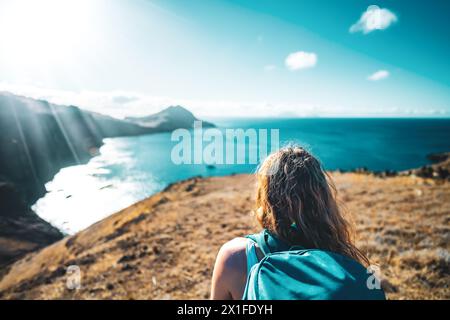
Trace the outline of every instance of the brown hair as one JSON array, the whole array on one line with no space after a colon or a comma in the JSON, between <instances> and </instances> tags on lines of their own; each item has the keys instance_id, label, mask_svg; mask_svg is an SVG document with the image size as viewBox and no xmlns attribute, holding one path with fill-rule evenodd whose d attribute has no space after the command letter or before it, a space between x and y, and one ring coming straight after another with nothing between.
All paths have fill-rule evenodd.
<instances>
[{"instance_id":1,"label":"brown hair","mask_svg":"<svg viewBox=\"0 0 450 320\"><path fill-rule=\"evenodd\" d=\"M336 189L331 178L315 157L301 147L286 147L270 155L261 165L257 173L256 216L262 227L267 229L291 245L300 245L307 248L315 248L339 253L354 259L368 266L370 260L353 244L353 234L349 223L344 217L336 201Z\"/></svg>"}]
</instances>

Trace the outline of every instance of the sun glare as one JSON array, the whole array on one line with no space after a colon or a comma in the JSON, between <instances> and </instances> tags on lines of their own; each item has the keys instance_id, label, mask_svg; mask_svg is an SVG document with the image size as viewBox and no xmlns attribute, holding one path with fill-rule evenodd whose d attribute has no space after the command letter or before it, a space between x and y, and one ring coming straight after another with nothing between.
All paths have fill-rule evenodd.
<instances>
[{"instance_id":1,"label":"sun glare","mask_svg":"<svg viewBox=\"0 0 450 320\"><path fill-rule=\"evenodd\" d=\"M81 45L89 36L90 25L93 20L93 7L96 1L86 0L0 0L0 57L12 67L29 68L37 67L45 68L51 63L66 61L76 55Z\"/></svg>"}]
</instances>

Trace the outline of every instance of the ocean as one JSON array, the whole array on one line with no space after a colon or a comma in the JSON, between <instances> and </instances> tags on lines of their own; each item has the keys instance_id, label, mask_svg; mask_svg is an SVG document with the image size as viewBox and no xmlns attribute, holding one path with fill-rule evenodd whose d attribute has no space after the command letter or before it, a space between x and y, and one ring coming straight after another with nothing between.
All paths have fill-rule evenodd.
<instances>
[{"instance_id":1,"label":"ocean","mask_svg":"<svg viewBox=\"0 0 450 320\"><path fill-rule=\"evenodd\" d=\"M66 233L71 234L83 229L109 215L120 210L161 190L171 183L195 176L217 176L238 173L253 173L258 164L248 162L248 156L245 164L223 164L211 166L204 164L176 164L171 157L172 150L178 142L171 140L171 133L161 133L132 137L106 138L99 154L86 163L61 169L52 180L46 184L47 194L34 204L33 208L38 215ZM313 118L307 119L211 119L222 132L227 128L256 129L278 129L280 145L297 144L304 146L319 158L327 170L339 169L348 170L366 166L369 170L402 170L418 167L429 163L425 156L430 153L450 151L450 119L344 119ZM248 145L249 150L258 150L259 144Z\"/></svg>"}]
</instances>

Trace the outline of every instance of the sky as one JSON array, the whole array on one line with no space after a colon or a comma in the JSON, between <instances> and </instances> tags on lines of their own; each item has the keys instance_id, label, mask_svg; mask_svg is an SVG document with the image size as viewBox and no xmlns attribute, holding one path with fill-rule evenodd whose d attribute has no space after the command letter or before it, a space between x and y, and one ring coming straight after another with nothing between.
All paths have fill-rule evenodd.
<instances>
[{"instance_id":1,"label":"sky","mask_svg":"<svg viewBox=\"0 0 450 320\"><path fill-rule=\"evenodd\" d=\"M183 105L201 117L235 116L248 117L450 117L450 18L450 1L443 0L419 1L394 0L378 1L352 0L137 0L0 0L0 90L47 100L55 103L73 105L118 117L147 115L170 105Z\"/></svg>"}]
</instances>

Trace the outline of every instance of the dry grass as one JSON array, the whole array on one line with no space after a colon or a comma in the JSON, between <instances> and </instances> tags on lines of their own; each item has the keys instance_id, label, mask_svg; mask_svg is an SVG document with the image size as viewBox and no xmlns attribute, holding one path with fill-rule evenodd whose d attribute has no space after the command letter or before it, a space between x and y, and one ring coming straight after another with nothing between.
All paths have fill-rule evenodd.
<instances>
[{"instance_id":1,"label":"dry grass","mask_svg":"<svg viewBox=\"0 0 450 320\"><path fill-rule=\"evenodd\" d=\"M211 273L216 253L221 245L232 238L258 230L250 213L254 181L252 176L240 175L230 177L188 180L174 185L166 191L134 205L96 224L74 236L62 240L15 263L0 282L0 298L55 299L208 299ZM449 255L450 183L437 183L433 181L410 177L379 178L368 175L334 173L341 200L356 224L359 236L358 244L381 269L388 298L393 299L450 299ZM72 264L78 264L82 271L82 288L74 291L66 289L66 267Z\"/></svg>"}]
</instances>

